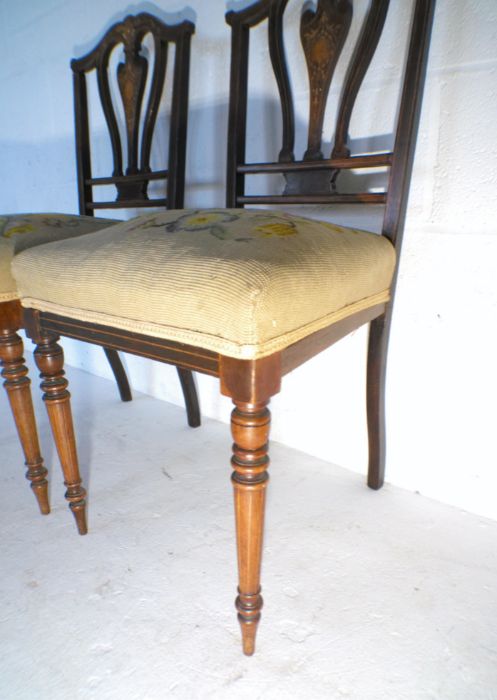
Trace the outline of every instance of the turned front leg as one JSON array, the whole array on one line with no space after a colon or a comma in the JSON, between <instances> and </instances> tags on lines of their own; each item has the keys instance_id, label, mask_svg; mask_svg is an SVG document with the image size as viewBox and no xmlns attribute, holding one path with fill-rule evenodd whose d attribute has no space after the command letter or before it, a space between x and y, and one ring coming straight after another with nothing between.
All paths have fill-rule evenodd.
<instances>
[{"instance_id":1,"label":"turned front leg","mask_svg":"<svg viewBox=\"0 0 497 700\"><path fill-rule=\"evenodd\" d=\"M57 344L58 336L49 335L41 338L34 353L35 358L42 380L41 387L56 447L64 476L64 483L67 488L65 496L74 515L79 534L87 534L85 491L81 484L70 403L70 394L67 389L68 383L64 375L63 366L64 360L62 348Z\"/></svg>"},{"instance_id":2,"label":"turned front leg","mask_svg":"<svg viewBox=\"0 0 497 700\"><path fill-rule=\"evenodd\" d=\"M28 376L28 370L24 363L22 340L15 330L3 328L0 332L0 363L2 367L2 375L21 445L24 453L27 470L26 477L31 483L31 487L36 498L42 514L48 514L50 510L48 494L47 470L44 466L39 444L30 388L30 380Z\"/></svg>"},{"instance_id":3,"label":"turned front leg","mask_svg":"<svg viewBox=\"0 0 497 700\"><path fill-rule=\"evenodd\" d=\"M267 402L251 404L234 401L236 408L232 411L231 423L232 433L234 441L232 463L234 470L232 477L233 482L237 540L239 584L236 606L242 633L243 650L246 655L253 655L255 648L255 637L263 603L260 582L266 488L269 477L267 471L269 462L268 451L268 444L270 421L270 412L267 407Z\"/></svg>"}]
</instances>

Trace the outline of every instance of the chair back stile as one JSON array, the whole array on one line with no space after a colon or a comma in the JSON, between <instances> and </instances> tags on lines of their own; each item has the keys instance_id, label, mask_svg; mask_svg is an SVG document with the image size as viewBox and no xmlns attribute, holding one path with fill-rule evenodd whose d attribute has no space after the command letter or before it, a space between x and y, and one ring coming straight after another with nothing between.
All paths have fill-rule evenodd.
<instances>
[{"instance_id":1,"label":"chair back stile","mask_svg":"<svg viewBox=\"0 0 497 700\"><path fill-rule=\"evenodd\" d=\"M135 16L129 16L111 28L96 47L82 58L72 60L71 65L73 73L79 206L81 214L94 215L95 210L150 207L183 208L184 192L190 44L195 25L187 21L171 26L166 25L148 13L141 13ZM92 168L87 85L87 74L96 70L98 91L111 142L113 165L112 175L104 177L93 177ZM153 134L164 88L170 43L175 45L167 169L153 171L149 165ZM124 112L126 149L123 144L111 95L109 66L111 54L121 44L124 49L124 60L117 65L117 84ZM114 201L94 201L93 188L113 184L118 192ZM151 199L148 193L149 182L158 180L167 180L166 197ZM143 52L143 40L150 33L154 47L153 67ZM151 75L148 98L144 106L146 81L149 71Z\"/></svg>"}]
</instances>

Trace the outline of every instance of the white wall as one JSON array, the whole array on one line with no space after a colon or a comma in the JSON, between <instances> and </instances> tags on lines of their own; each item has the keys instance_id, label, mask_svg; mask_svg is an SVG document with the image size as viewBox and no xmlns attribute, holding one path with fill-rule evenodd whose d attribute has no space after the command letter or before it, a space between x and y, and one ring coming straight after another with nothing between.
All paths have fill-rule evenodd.
<instances>
[{"instance_id":1,"label":"white wall","mask_svg":"<svg viewBox=\"0 0 497 700\"><path fill-rule=\"evenodd\" d=\"M497 518L497 451L495 438L497 382L496 358L497 166L497 5L494 0L438 0L427 84L409 208L393 328L388 374L388 481L492 518ZM191 0L183 16L184 0L164 0L124 6L117 0L0 0L0 78L2 101L0 116L0 211L77 211L70 59L87 51L108 26L128 13L147 9L167 20L185 16L196 22L192 61L187 183L187 206L223 206L229 58L229 33L224 21L225 0ZM364 402L365 333L362 329L284 379L283 392L273 400L273 438L351 469L366 472L366 440ZM380 118L380 107L393 101L391 84L400 67L399 40L407 3L393 2L389 17L392 39L383 47L367 78L367 89L361 117L354 116L350 135L358 142L371 122L388 136L392 124ZM279 126L270 77L256 67L256 78L250 88L257 101L251 117L256 129L248 145L255 158L277 140ZM182 404L174 369L128 356L125 361L135 389ZM105 376L110 374L100 349L65 341L67 362ZM219 396L216 380L198 376L203 414L228 421L230 404ZM305 68L300 64L296 86L298 122L305 117ZM251 52L256 65L261 59L263 35L258 33ZM377 70L381 58L387 65L386 77ZM299 10L294 0L289 12L296 18ZM311 215L327 216L323 210L310 210ZM367 1L360 0L358 18ZM231 8L248 3L229 2ZM290 37L291 50L298 37Z\"/></svg>"}]
</instances>

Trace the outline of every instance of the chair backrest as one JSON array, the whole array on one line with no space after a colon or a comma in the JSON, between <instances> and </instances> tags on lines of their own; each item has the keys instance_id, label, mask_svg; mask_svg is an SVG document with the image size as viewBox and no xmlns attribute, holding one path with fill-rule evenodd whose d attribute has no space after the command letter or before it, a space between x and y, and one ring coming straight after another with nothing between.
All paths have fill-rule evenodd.
<instances>
[{"instance_id":1,"label":"chair backrest","mask_svg":"<svg viewBox=\"0 0 497 700\"><path fill-rule=\"evenodd\" d=\"M435 0L415 0L411 31L405 33L408 47L393 147L392 151L351 155L348 142L349 124L358 93L382 35L390 0L371 0L345 75L339 98L333 148L328 156L322 153L322 132L329 91L336 65L346 42L352 18L353 0L318 0L314 7L304 2L300 22L300 37L306 61L309 81L309 118L307 136L307 149L301 160L295 160L295 111L283 37L283 16L289 0L261 0L241 11L227 13L226 20L232 27L232 46L228 144L227 185L227 207L240 207L246 204L385 204L382 233L400 247L424 82ZM282 119L282 143L277 162L246 163L246 145L249 38L250 30L265 20L268 24L269 54L280 98ZM341 171L371 169L379 167L389 167L388 187L382 192L340 192ZM273 195L246 194L246 176L262 173L283 173L286 185L283 192Z\"/></svg>"},{"instance_id":2,"label":"chair backrest","mask_svg":"<svg viewBox=\"0 0 497 700\"><path fill-rule=\"evenodd\" d=\"M195 26L187 21L174 25L167 25L148 13L140 13L112 26L94 49L81 58L72 60L74 92L79 205L81 214L93 215L96 209L113 209L151 207L183 208L188 97L190 42ZM113 173L107 177L92 177L92 168L87 81L87 73L96 71L98 91L110 138L113 162ZM153 133L164 90L169 44L175 45L170 118L169 144L166 170L151 171L150 160ZM124 50L124 61L118 64L116 78L124 113L126 149L121 138L116 111L111 94L109 65L112 52L121 44ZM93 201L93 187L113 185L118 189L115 201ZM150 72L147 104L142 115L149 65L149 61L144 54L144 38L150 34L153 41L153 65ZM149 181L167 180L166 197L150 199L147 193Z\"/></svg>"}]
</instances>

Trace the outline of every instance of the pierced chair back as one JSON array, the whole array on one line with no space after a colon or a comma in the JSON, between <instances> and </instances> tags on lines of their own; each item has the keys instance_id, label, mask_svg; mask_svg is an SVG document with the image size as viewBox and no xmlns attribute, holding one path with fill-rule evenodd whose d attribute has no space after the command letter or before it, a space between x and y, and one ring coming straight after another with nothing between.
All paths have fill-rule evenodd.
<instances>
[{"instance_id":1,"label":"pierced chair back","mask_svg":"<svg viewBox=\"0 0 497 700\"><path fill-rule=\"evenodd\" d=\"M148 13L140 13L112 26L96 47L86 55L71 62L74 86L79 204L81 214L93 215L96 210L151 207L183 208L184 188L190 44L195 25L187 21L169 27ZM110 138L113 164L112 174L106 177L93 177L92 168L87 81L87 74L96 71L98 91ZM166 169L152 171L150 164L151 151L154 129L163 96L171 44L175 47L170 115L169 145ZM124 59L117 64L117 87L123 110L125 139L120 132L116 105L111 92L110 60L114 50L121 46L124 51ZM94 201L94 187L114 185L118 192L114 201ZM167 180L166 197L151 199L148 193L149 182ZM153 42L153 56L147 58L144 41L149 34ZM148 98L146 94L147 78L149 83Z\"/></svg>"},{"instance_id":2,"label":"pierced chair back","mask_svg":"<svg viewBox=\"0 0 497 700\"><path fill-rule=\"evenodd\" d=\"M389 6L389 0L371 0L350 60L341 89L332 149L325 155L322 140L325 112L336 66L348 39L353 13L353 0L318 0L316 7L304 7L300 21L300 37L307 67L309 84L309 112L306 150L301 161L295 158L295 110L283 35L283 18L289 0L261 0L243 11L227 13L226 19L232 28L232 53L227 176L227 207L241 207L247 204L386 204L382 233L399 246L403 226L418 123L422 91L434 6L433 0L417 0L415 7L394 141L393 151L377 153L351 154L348 135L352 114L357 97L382 35ZM246 163L247 104L250 30L265 20L268 24L268 39L270 60L279 92L282 122L282 143L277 162ZM388 186L384 192L345 192L340 189L343 170L369 170L386 166L390 171ZM276 194L246 194L246 176L281 172L285 179L284 191Z\"/></svg>"}]
</instances>

